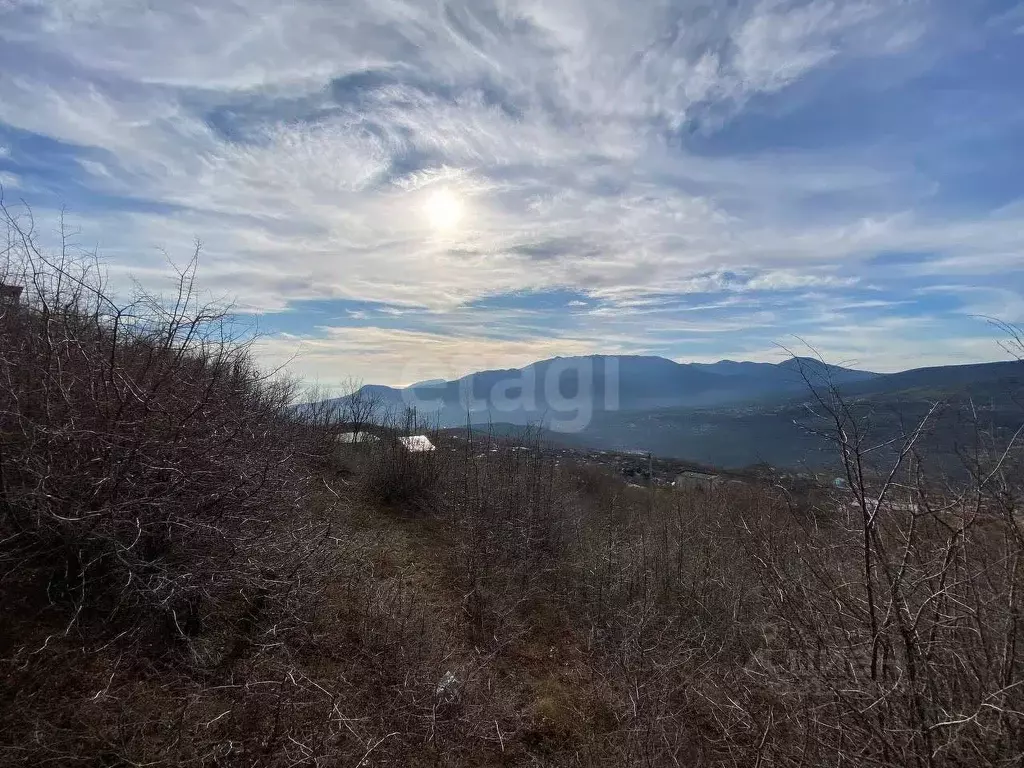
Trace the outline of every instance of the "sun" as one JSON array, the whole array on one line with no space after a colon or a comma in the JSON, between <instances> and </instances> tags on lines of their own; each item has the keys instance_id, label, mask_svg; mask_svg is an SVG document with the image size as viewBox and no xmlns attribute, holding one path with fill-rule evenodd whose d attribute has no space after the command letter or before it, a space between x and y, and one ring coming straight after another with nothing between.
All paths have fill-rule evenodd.
<instances>
[{"instance_id":1,"label":"sun","mask_svg":"<svg viewBox=\"0 0 1024 768\"><path fill-rule=\"evenodd\" d=\"M461 199L450 190L446 188L442 188L431 193L425 202L423 212L430 225L435 229L441 231L451 231L459 225L465 215L465 207Z\"/></svg>"}]
</instances>

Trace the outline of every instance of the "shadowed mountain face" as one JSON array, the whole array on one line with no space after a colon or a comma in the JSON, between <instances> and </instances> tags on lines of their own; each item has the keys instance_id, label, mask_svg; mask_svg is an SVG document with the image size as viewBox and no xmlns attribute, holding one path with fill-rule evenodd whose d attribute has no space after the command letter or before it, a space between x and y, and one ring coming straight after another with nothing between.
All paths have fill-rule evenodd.
<instances>
[{"instance_id":1,"label":"shadowed mountain face","mask_svg":"<svg viewBox=\"0 0 1024 768\"><path fill-rule=\"evenodd\" d=\"M879 374L826 365L816 360L796 357L779 364L724 361L712 364L682 364L658 357L626 356L593 356L545 360L521 369L485 371L454 381L425 382L405 389L369 385L361 392L378 400L384 410L398 411L415 406L419 415L443 427L482 423L544 426L550 439L588 448L651 451L659 455L723 466L745 466L762 460L780 466L825 466L834 462L834 451L807 430L811 385L819 389L831 384L872 421L881 439L892 437L902 426L923 416L935 401L947 401L950 412L967 407L1001 429L1015 428L1024 416L1019 395L1024 392L1024 363L1006 362L916 369L893 374ZM935 428L947 437L957 428L950 414Z\"/></svg>"},{"instance_id":2,"label":"shadowed mountain face","mask_svg":"<svg viewBox=\"0 0 1024 768\"><path fill-rule=\"evenodd\" d=\"M951 475L963 474L966 467L960 450L977 442L979 430L996 440L993 444L1006 444L1024 424L1024 362L1008 362L976 365L919 369L852 382L837 387L868 445L881 446L870 458L881 467L892 462L903 443L902 437L927 418L927 426L920 435L918 458ZM802 394L702 408L676 407L634 412L597 413L588 428L579 436L588 446L619 450L646 450L662 456L691 460L722 467L743 467L762 461L778 467L839 468L839 451L827 436L835 431L822 406L808 390Z\"/></svg>"},{"instance_id":3,"label":"shadowed mountain face","mask_svg":"<svg viewBox=\"0 0 1024 768\"><path fill-rule=\"evenodd\" d=\"M817 377L827 376L837 383L861 382L875 378L878 374L828 366L814 360L796 359L777 364L724 361L713 364L682 364L656 356L587 356L544 360L521 369L481 371L454 381L431 381L400 389L371 385L362 390L391 408L415 407L417 412L442 426L458 426L468 421L523 424L543 421L556 431L577 432L587 428L593 415L598 413L684 407L709 407L798 393L806 387L801 369Z\"/></svg>"}]
</instances>

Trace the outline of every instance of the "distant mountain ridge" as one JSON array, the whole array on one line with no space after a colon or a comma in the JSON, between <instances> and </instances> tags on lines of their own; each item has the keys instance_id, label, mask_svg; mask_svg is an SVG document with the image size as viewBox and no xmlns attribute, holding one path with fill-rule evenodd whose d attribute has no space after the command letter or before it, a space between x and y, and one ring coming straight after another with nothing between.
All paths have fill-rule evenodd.
<instances>
[{"instance_id":1,"label":"distant mountain ridge","mask_svg":"<svg viewBox=\"0 0 1024 768\"><path fill-rule=\"evenodd\" d=\"M708 407L797 393L806 387L799 369L804 368L818 376L827 374L834 382L845 384L868 381L880 374L832 366L807 358L791 359L778 364L726 361L711 364L679 363L663 357L631 355L596 355L549 358L518 369L484 370L450 381L433 380L399 388L368 384L361 392L390 408L415 407L420 414L443 426L460 426L468 421L522 424L553 418L555 424L570 414L645 410L676 407Z\"/></svg>"},{"instance_id":2,"label":"distant mountain ridge","mask_svg":"<svg viewBox=\"0 0 1024 768\"><path fill-rule=\"evenodd\" d=\"M813 417L823 409L806 393L705 408L661 408L641 412L597 413L587 429L575 438L589 447L616 450L645 450L664 457L679 458L721 467L743 467L764 461L779 467L838 467L839 452L816 432L835 429L831 422ZM944 403L931 419L919 446L921 453L943 463L944 471L961 472L964 468L956 447L973 444L975 419L983 430L996 430L1005 440L1024 425L1024 361L914 369L841 385L837 388L854 415L870 418L862 424L878 446L920 423L935 403ZM886 450L874 455L873 459L886 463L902 443L897 440Z\"/></svg>"},{"instance_id":3,"label":"distant mountain ridge","mask_svg":"<svg viewBox=\"0 0 1024 768\"><path fill-rule=\"evenodd\" d=\"M850 401L877 412L883 428L898 428L901 415L911 424L937 400L974 403L996 424L1017 428L1024 400L1024 363L1015 361L921 368L888 374L831 366L809 358L792 358L777 364L725 360L714 363L678 363L658 356L596 356L550 359L517 369L483 371L452 381L423 382L404 389L370 384L359 392L376 400L383 409L398 412L414 406L419 415L442 428L489 423L507 429L527 424L544 427L549 436L566 444L594 449L650 451L658 455L727 467L738 467L764 461L782 466L827 464L835 458L823 443L800 425L807 417L808 381L818 387L829 381Z\"/></svg>"}]
</instances>

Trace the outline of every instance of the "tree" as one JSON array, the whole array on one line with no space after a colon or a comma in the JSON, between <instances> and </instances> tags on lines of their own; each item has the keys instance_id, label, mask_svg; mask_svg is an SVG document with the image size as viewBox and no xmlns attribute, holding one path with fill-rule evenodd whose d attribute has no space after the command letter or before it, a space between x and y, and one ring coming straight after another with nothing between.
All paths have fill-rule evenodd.
<instances>
[{"instance_id":1,"label":"tree","mask_svg":"<svg viewBox=\"0 0 1024 768\"><path fill-rule=\"evenodd\" d=\"M350 378L343 385L343 395L342 399L343 419L349 425L357 440L367 427L376 423L383 404L383 399L379 392L363 386L361 381Z\"/></svg>"}]
</instances>

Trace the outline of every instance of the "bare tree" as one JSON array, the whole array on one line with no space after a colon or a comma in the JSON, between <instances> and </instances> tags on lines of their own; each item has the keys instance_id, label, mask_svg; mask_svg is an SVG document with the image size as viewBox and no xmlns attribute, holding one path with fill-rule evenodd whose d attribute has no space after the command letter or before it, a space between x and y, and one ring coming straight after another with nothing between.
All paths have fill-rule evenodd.
<instances>
[{"instance_id":1,"label":"bare tree","mask_svg":"<svg viewBox=\"0 0 1024 768\"><path fill-rule=\"evenodd\" d=\"M380 393L363 385L361 381L349 378L342 387L342 408L343 420L350 428L358 440L360 435L364 433L368 427L374 424L382 417L383 401Z\"/></svg>"}]
</instances>

